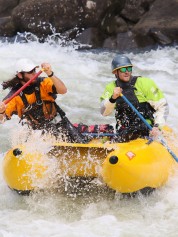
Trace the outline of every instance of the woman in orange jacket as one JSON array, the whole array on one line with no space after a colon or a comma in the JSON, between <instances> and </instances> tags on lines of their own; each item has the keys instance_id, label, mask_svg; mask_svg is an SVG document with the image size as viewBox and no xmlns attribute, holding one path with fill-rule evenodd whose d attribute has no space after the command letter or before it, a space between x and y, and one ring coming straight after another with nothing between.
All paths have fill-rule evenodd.
<instances>
[{"instance_id":1,"label":"woman in orange jacket","mask_svg":"<svg viewBox=\"0 0 178 237\"><path fill-rule=\"evenodd\" d=\"M59 108L55 101L57 94L65 94L67 91L65 84L55 75L49 63L42 63L41 66L42 70L46 73L47 77L39 77L35 80L28 86L18 95L13 98L6 106L4 102L0 102L0 121L3 122L11 118L13 114L17 114L21 120L29 125L33 129L43 129L45 130L56 129L57 120ZM5 97L3 101L4 101L20 88L27 82L35 75L37 66L31 60L27 59L20 59L16 64L16 74L14 78L8 81L2 83L3 89L11 88L11 92Z\"/></svg>"}]
</instances>

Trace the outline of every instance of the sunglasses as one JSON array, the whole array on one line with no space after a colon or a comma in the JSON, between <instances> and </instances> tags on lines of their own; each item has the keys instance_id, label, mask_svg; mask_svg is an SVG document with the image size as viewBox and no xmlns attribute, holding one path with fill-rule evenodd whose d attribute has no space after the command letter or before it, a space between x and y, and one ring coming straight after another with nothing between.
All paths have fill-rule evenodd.
<instances>
[{"instance_id":1,"label":"sunglasses","mask_svg":"<svg viewBox=\"0 0 178 237\"><path fill-rule=\"evenodd\" d=\"M126 71L131 72L132 72L132 67L130 66L128 67L123 67L119 69L120 72L125 73Z\"/></svg>"},{"instance_id":2,"label":"sunglasses","mask_svg":"<svg viewBox=\"0 0 178 237\"><path fill-rule=\"evenodd\" d=\"M28 72L23 72L29 74L36 73L36 68L32 69L32 70Z\"/></svg>"}]
</instances>

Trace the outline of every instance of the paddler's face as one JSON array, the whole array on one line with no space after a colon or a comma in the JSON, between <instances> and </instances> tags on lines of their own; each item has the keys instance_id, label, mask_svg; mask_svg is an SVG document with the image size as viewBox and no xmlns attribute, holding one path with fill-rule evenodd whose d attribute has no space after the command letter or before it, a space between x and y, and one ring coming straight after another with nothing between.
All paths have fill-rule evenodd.
<instances>
[{"instance_id":1,"label":"paddler's face","mask_svg":"<svg viewBox=\"0 0 178 237\"><path fill-rule=\"evenodd\" d=\"M33 69L32 70L28 72L18 73L18 76L21 81L22 84L24 84L30 80L32 78L33 78L36 73L36 69L35 68ZM35 83L35 80L31 82L31 84Z\"/></svg>"},{"instance_id":2,"label":"paddler's face","mask_svg":"<svg viewBox=\"0 0 178 237\"><path fill-rule=\"evenodd\" d=\"M124 72L122 72L119 68L115 73L117 78L118 76L119 78L119 79L125 82L128 82L129 81L131 77L132 71L129 70L129 72L127 69L132 67L125 67L127 68L122 68L127 70L124 71L123 69Z\"/></svg>"}]
</instances>

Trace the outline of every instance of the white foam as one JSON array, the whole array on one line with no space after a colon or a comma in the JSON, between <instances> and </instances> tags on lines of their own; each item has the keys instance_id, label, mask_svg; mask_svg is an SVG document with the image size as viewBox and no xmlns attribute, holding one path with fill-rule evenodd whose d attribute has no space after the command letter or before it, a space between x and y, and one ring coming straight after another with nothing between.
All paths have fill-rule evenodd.
<instances>
[{"instance_id":1,"label":"white foam","mask_svg":"<svg viewBox=\"0 0 178 237\"><path fill-rule=\"evenodd\" d=\"M157 191L149 197L142 197L131 199L121 199L119 195L114 197L114 199L109 199L107 195L97 192L90 193L83 197L74 198L65 194L55 193L38 193L27 197L23 197L18 195L8 188L2 176L2 170L0 173L0 236L7 237L37 237L41 236L46 237L68 236L72 237L77 236L83 237L128 236L136 237L141 236L154 236L158 237L169 236L174 237L178 231L177 219L178 197L178 175L171 179L166 186ZM13 63L18 59L22 57L28 57L38 64L45 62L51 63L54 72L58 76L65 82L68 88L68 93L63 96L58 96L58 103L65 111L70 121L74 122L83 122L87 124L114 123L114 115L104 119L100 114L99 109L99 98L107 82L113 79L110 66L114 53L101 51L96 53L83 51L76 51L71 47L62 47L58 45L34 42L26 44L0 44L0 59L1 81L10 79L13 74ZM168 121L174 129L178 128L177 122L178 112L178 71L177 66L178 52L176 48L166 48L162 50L158 50L140 54L128 54L131 58L135 66L134 71L135 75L147 76L153 78L160 88L164 91L170 105L170 115ZM1 141L0 145L1 153L0 160L2 164L3 152L7 151L12 145L16 145L24 141L26 136L25 131L17 123L18 119L16 117L4 125L0 125L0 135ZM37 147L31 139L30 149L38 149L44 153L46 148L45 142L36 135L35 140L39 141ZM8 91L3 91L0 95L1 100ZM49 146L53 141L48 141Z\"/></svg>"}]
</instances>

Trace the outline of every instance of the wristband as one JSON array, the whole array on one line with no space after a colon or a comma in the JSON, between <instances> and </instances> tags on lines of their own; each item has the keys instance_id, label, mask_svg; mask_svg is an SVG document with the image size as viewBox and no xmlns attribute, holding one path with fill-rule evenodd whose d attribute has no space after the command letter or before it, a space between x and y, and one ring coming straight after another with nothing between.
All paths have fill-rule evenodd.
<instances>
[{"instance_id":1,"label":"wristband","mask_svg":"<svg viewBox=\"0 0 178 237\"><path fill-rule=\"evenodd\" d=\"M52 77L54 74L53 70L52 72L49 76L48 74L48 77Z\"/></svg>"},{"instance_id":2,"label":"wristband","mask_svg":"<svg viewBox=\"0 0 178 237\"><path fill-rule=\"evenodd\" d=\"M112 96L109 98L109 100L111 103L115 103L116 101L116 99L113 99Z\"/></svg>"}]
</instances>

